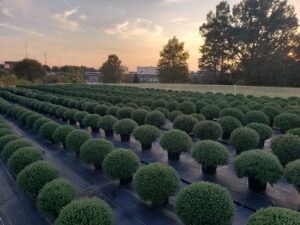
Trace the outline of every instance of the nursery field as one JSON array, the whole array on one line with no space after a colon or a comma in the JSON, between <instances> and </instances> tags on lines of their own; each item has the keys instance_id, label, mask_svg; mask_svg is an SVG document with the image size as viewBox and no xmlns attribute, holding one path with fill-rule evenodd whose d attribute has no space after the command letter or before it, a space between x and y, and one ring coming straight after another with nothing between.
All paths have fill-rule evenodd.
<instances>
[{"instance_id":1,"label":"nursery field","mask_svg":"<svg viewBox=\"0 0 300 225\"><path fill-rule=\"evenodd\" d=\"M203 93L210 92L216 93L219 92L225 94L229 94L227 93L233 94L235 93L235 89L233 85L212 85L190 84L174 84L152 83L121 83L116 85L125 86L130 86L142 88L151 88L169 90L190 91L195 92L199 92ZM248 86L244 86L236 85L236 93L239 94L248 95L261 96L278 97L287 98L293 96L300 97L300 88L275 87L270 87ZM115 85L117 84L112 84Z\"/></svg>"},{"instance_id":2,"label":"nursery field","mask_svg":"<svg viewBox=\"0 0 300 225\"><path fill-rule=\"evenodd\" d=\"M2 199L0 218L4 224L44 224L67 225L82 224L117 225L256 225L299 225L300 217L300 94L298 89L249 89L242 94L233 95L228 87L215 87L210 91L207 86L179 86L178 90L173 86L149 86L142 88L144 84L140 84L136 87L107 85L59 84L55 85L27 85L0 89L0 164L1 186L0 195Z\"/></svg>"}]
</instances>

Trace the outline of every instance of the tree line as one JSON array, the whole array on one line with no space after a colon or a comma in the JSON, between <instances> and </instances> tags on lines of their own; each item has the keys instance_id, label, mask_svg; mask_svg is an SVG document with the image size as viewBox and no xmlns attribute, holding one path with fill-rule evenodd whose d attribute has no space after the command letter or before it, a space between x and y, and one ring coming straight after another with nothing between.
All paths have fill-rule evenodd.
<instances>
[{"instance_id":1,"label":"tree line","mask_svg":"<svg viewBox=\"0 0 300 225\"><path fill-rule=\"evenodd\" d=\"M225 1L220 2L215 9L207 14L206 21L198 29L205 42L199 47L200 56L199 61L199 70L203 72L197 82L213 84L231 84L277 86L300 86L300 35L298 30L299 26L294 7L285 0L243 0L232 7ZM184 48L184 44L177 37L169 38L168 43L162 48L158 62L158 78L161 83L185 83L192 82L187 61L190 55ZM50 68L35 61L24 59L15 66L14 71L17 77L24 78L32 82L45 76L45 71L60 72L69 76L73 74L81 74L78 80L66 79L64 81L83 82L83 71L96 71L92 68L71 66L57 67ZM117 55L111 54L99 69L102 73L102 81L106 83L113 83L122 82L124 75L121 61ZM63 82L57 76L55 81L53 76L49 82ZM133 80L138 81L137 75Z\"/></svg>"}]
</instances>

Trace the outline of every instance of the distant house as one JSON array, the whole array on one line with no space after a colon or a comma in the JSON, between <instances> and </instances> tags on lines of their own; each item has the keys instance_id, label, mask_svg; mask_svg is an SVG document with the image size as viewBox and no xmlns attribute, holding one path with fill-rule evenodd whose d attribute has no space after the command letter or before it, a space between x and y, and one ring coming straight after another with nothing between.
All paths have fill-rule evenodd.
<instances>
[{"instance_id":1,"label":"distant house","mask_svg":"<svg viewBox=\"0 0 300 225\"><path fill-rule=\"evenodd\" d=\"M97 72L84 72L84 77L85 83L93 83L100 82L100 81L102 78L102 73L99 71L95 71Z\"/></svg>"},{"instance_id":2,"label":"distant house","mask_svg":"<svg viewBox=\"0 0 300 225\"><path fill-rule=\"evenodd\" d=\"M159 82L158 75L158 71L157 67L153 67L152 66L148 67L137 67L137 71L136 73L138 78L140 82L145 82L143 83L150 82Z\"/></svg>"},{"instance_id":3,"label":"distant house","mask_svg":"<svg viewBox=\"0 0 300 225\"><path fill-rule=\"evenodd\" d=\"M16 65L17 61L4 61L4 69L10 70L13 69L14 66Z\"/></svg>"},{"instance_id":4,"label":"distant house","mask_svg":"<svg viewBox=\"0 0 300 225\"><path fill-rule=\"evenodd\" d=\"M205 75L209 74L209 70L208 70L204 68L201 69L201 70L197 72L193 72L192 70L191 75L192 84L193 83L200 83L201 81L201 77L202 79Z\"/></svg>"}]
</instances>

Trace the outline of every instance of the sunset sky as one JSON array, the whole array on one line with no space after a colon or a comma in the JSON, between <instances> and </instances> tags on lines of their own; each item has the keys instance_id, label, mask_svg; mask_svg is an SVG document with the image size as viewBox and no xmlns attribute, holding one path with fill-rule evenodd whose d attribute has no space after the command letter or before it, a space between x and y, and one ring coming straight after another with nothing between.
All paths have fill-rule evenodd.
<instances>
[{"instance_id":1,"label":"sunset sky","mask_svg":"<svg viewBox=\"0 0 300 225\"><path fill-rule=\"evenodd\" d=\"M198 50L202 41L198 31L199 26L205 21L206 15L209 11L214 9L219 0L0 0L0 63L6 60L19 60L25 57L25 42L28 47L28 57L37 59L44 64L44 53L47 52L48 65L84 65L99 68L106 59L108 54L114 53L118 55L124 65L128 66L130 70L135 70L137 66L155 66L159 57L159 52L168 39L175 35L185 42L185 48L190 52L189 66L190 70L197 70L197 61L200 55ZM289 0L289 3L294 5L299 19L300 11L300 0ZM238 2L238 0L227 1L232 5Z\"/></svg>"}]
</instances>

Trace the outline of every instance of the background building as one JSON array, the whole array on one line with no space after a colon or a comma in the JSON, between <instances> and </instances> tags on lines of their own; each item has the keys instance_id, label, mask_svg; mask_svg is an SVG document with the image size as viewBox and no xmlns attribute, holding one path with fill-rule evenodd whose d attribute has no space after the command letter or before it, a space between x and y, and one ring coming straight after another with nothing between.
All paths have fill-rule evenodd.
<instances>
[{"instance_id":1,"label":"background building","mask_svg":"<svg viewBox=\"0 0 300 225\"><path fill-rule=\"evenodd\" d=\"M153 67L152 66L148 67L137 67L137 71L136 73L139 80L141 82L159 82L158 75L157 77L158 73L157 67Z\"/></svg>"}]
</instances>

